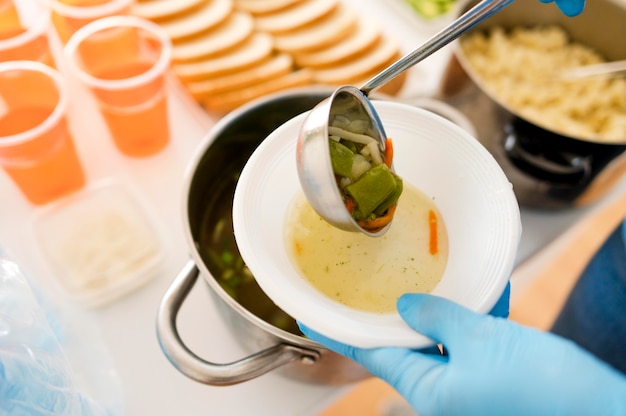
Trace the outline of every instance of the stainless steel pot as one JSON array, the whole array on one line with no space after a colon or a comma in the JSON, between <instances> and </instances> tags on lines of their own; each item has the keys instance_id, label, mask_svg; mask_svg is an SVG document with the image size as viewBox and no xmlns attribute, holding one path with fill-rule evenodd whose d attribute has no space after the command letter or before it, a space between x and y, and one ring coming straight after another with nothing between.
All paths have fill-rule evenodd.
<instances>
[{"instance_id":1,"label":"stainless steel pot","mask_svg":"<svg viewBox=\"0 0 626 416\"><path fill-rule=\"evenodd\" d=\"M278 371L288 377L307 382L325 384L342 384L354 382L371 376L366 370L355 362L324 348L303 336L281 329L256 316L254 304L236 301L218 282L214 276L215 271L205 256L203 233L207 232L205 220L212 210L225 209L231 212L236 179L224 176L226 172L240 172L254 150L270 132L294 116L312 108L317 103L330 95L330 90L307 89L285 92L263 98L232 112L217 123L203 140L188 168L184 191L184 227L192 258L175 279L164 296L158 310L157 333L162 350L170 361L180 372L199 382L212 385L230 385L246 381L273 370ZM187 347L179 336L176 324L177 314L187 295L200 276L206 282L222 317L226 321L234 336L250 355L232 363L214 363L198 356ZM269 301L259 289L252 301ZM233 225L229 223L231 236Z\"/></svg>"},{"instance_id":2,"label":"stainless steel pot","mask_svg":"<svg viewBox=\"0 0 626 416\"><path fill-rule=\"evenodd\" d=\"M526 120L481 87L481 80L468 63L457 44L453 55L443 75L438 98L462 111L476 127L479 140L490 150L509 178L521 205L544 208L562 208L589 203L606 193L626 172L626 137L618 143L606 144L599 140L592 140L562 135L538 126ZM509 27L548 24L557 24L564 28L574 40L592 47L611 60L626 59L626 49L623 44L626 37L626 3L620 0L595 0L587 2L585 12L574 18L565 17L554 5L547 5L535 0L516 0L515 2L472 30L483 30L495 26Z\"/></svg>"}]
</instances>

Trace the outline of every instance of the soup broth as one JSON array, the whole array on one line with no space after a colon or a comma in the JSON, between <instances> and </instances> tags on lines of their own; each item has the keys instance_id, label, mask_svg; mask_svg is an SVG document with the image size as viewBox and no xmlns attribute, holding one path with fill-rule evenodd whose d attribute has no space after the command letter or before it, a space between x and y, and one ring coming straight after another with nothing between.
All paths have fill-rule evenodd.
<instances>
[{"instance_id":1,"label":"soup broth","mask_svg":"<svg viewBox=\"0 0 626 416\"><path fill-rule=\"evenodd\" d=\"M235 160L220 178L216 178L215 191L207 194L206 208L202 220L199 238L199 252L210 272L224 290L235 300L256 316L274 326L297 335L302 335L294 319L275 305L261 289L241 257L235 240L232 221L232 200L239 174L240 166L245 160L245 153L241 161Z\"/></svg>"},{"instance_id":2,"label":"soup broth","mask_svg":"<svg viewBox=\"0 0 626 416\"><path fill-rule=\"evenodd\" d=\"M318 92L303 92L302 94L279 96L247 112L228 123L215 139L197 166L197 173L191 186L190 195L198 195L189 201L189 212L190 226L198 252L211 275L232 298L244 308L260 319L278 328L299 336L303 336L294 319L276 305L262 290L243 261L236 244L232 222L233 197L240 174L251 155L264 139L279 126L299 114L312 108L329 95L324 89Z\"/></svg>"},{"instance_id":3,"label":"soup broth","mask_svg":"<svg viewBox=\"0 0 626 416\"><path fill-rule=\"evenodd\" d=\"M442 217L431 198L409 184L405 184L405 188L400 198L392 226L384 236L373 238L360 233L353 233L340 230L325 222L313 209L303 195L298 195L290 209L289 224L286 238L290 257L303 276L315 287L330 298L352 308L377 313L389 313L395 311L397 299L406 292L431 292L439 282L446 267L448 255L448 236Z\"/></svg>"}]
</instances>

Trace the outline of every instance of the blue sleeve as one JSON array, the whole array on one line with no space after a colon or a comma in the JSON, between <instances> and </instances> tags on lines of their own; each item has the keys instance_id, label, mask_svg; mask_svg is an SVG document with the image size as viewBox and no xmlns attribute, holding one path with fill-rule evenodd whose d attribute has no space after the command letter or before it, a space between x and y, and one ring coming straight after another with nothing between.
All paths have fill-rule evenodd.
<instances>
[{"instance_id":1,"label":"blue sleeve","mask_svg":"<svg viewBox=\"0 0 626 416\"><path fill-rule=\"evenodd\" d=\"M614 231L594 256L582 274L569 297L551 331L571 340L626 375L626 306L626 219Z\"/></svg>"}]
</instances>

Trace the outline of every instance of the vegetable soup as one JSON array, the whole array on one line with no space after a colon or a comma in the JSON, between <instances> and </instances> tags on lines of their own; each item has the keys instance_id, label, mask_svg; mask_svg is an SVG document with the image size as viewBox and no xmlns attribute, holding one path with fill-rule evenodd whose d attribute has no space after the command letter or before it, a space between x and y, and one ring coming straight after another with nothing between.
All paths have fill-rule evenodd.
<instances>
[{"instance_id":1,"label":"vegetable soup","mask_svg":"<svg viewBox=\"0 0 626 416\"><path fill-rule=\"evenodd\" d=\"M405 183L404 191L400 197L392 226L383 237L373 238L360 233L353 233L340 230L330 225L317 215L303 195L296 197L290 210L289 225L286 237L289 254L295 266L312 285L332 299L353 308L376 313L390 313L396 310L396 301L402 294L410 292L431 292L439 283L446 267L448 255L448 237L444 222L433 200L413 186Z\"/></svg>"},{"instance_id":2,"label":"vegetable soup","mask_svg":"<svg viewBox=\"0 0 626 416\"><path fill-rule=\"evenodd\" d=\"M236 160L224 171L222 176L216 179L215 191L207 195L206 208L202 222L199 238L199 252L208 269L223 289L235 300L256 316L274 326L297 335L302 335L294 319L275 305L261 289L243 260L237 247L233 231L232 216L232 198L239 176L240 164L245 160L246 154L241 154L241 160Z\"/></svg>"}]
</instances>

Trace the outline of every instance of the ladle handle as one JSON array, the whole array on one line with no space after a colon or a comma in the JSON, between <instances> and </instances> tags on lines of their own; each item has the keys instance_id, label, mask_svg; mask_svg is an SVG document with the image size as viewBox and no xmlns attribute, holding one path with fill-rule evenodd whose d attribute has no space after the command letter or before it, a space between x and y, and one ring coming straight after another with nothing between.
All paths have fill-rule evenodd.
<instances>
[{"instance_id":1,"label":"ladle handle","mask_svg":"<svg viewBox=\"0 0 626 416\"><path fill-rule=\"evenodd\" d=\"M456 20L429 39L424 44L400 59L369 80L360 89L366 96L373 90L383 85L443 47L492 15L496 13L513 2L515 0L483 0L475 6L462 15Z\"/></svg>"}]
</instances>

